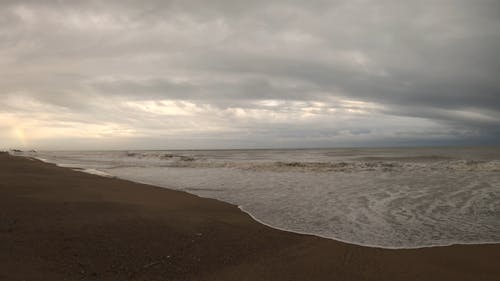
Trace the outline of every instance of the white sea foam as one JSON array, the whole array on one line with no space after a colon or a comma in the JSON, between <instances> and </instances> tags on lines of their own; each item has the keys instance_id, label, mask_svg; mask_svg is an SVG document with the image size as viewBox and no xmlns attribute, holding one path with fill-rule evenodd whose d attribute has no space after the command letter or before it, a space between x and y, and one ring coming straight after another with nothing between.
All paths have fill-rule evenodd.
<instances>
[{"instance_id":1,"label":"white sea foam","mask_svg":"<svg viewBox=\"0 0 500 281\"><path fill-rule=\"evenodd\" d=\"M94 169L84 169L80 171L90 174L92 174L105 177L114 177L114 176L108 173L104 172Z\"/></svg>"},{"instance_id":2,"label":"white sea foam","mask_svg":"<svg viewBox=\"0 0 500 281\"><path fill-rule=\"evenodd\" d=\"M500 242L500 155L497 149L477 148L473 149L344 149L322 150L264 150L242 151L150 151L116 152L39 152L36 157L42 157L49 161L74 168L96 171L131 180L187 191L201 196L215 198L235 204L261 222L277 228L327 237L357 244L391 248L411 248L455 244L486 243Z\"/></svg>"}]
</instances>

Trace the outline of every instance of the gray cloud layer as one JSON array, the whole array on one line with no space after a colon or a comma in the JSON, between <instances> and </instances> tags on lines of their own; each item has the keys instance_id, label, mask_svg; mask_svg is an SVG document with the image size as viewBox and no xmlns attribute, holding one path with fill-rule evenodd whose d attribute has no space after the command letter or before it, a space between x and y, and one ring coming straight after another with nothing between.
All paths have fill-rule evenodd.
<instances>
[{"instance_id":1,"label":"gray cloud layer","mask_svg":"<svg viewBox=\"0 0 500 281\"><path fill-rule=\"evenodd\" d=\"M500 137L500 1L343 1L155 1L140 1L1 1L0 6L0 93L3 101L0 105L1 146L32 146L55 149L102 148L144 148L263 147L448 144L499 144Z\"/></svg>"}]
</instances>

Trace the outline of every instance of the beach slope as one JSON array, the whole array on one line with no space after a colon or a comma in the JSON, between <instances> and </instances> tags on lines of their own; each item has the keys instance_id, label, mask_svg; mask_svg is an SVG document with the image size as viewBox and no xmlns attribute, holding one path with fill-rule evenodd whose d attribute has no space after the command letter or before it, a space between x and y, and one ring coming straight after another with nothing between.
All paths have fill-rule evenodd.
<instances>
[{"instance_id":1,"label":"beach slope","mask_svg":"<svg viewBox=\"0 0 500 281\"><path fill-rule=\"evenodd\" d=\"M495 280L500 280L500 244L486 245L463 245L405 250L391 250L358 246L327 239L275 230L259 223L233 205L215 200L202 198L182 192L110 178L86 174L28 158L14 157L1 152L0 162L0 280L251 280Z\"/></svg>"}]
</instances>

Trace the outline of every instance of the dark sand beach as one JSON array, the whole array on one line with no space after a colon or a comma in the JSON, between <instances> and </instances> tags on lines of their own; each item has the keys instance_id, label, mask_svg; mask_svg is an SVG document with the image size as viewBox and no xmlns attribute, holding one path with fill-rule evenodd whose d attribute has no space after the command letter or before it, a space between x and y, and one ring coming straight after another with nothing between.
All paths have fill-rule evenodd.
<instances>
[{"instance_id":1,"label":"dark sand beach","mask_svg":"<svg viewBox=\"0 0 500 281\"><path fill-rule=\"evenodd\" d=\"M500 244L484 245L463 245L405 250L392 250L358 246L327 239L275 230L259 223L233 205L210 199L201 198L187 193L115 179L87 174L45 163L2 153L0 159L0 280L259 280L500 280Z\"/></svg>"}]
</instances>

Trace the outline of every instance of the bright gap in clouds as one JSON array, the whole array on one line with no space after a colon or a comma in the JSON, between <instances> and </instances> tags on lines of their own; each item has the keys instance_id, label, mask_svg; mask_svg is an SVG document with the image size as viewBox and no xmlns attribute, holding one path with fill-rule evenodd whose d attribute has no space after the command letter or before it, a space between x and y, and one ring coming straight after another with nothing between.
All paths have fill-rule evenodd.
<instances>
[{"instance_id":1,"label":"bright gap in clouds","mask_svg":"<svg viewBox=\"0 0 500 281\"><path fill-rule=\"evenodd\" d=\"M357 139L368 135L375 140L396 139L407 135L417 139L430 131L439 138L444 136L436 134L444 127L418 118L403 118L383 115L379 112L384 109L382 105L360 101L337 99L330 102L308 101L265 100L246 102L244 107L236 107L230 106L222 108L205 103L183 100L120 101L113 98L100 104L102 111L112 104L115 112L123 113L113 122L96 123L78 119L78 114L66 112L64 108L51 108L49 115L46 106L35 102L25 101L18 104L13 101L12 106L24 107L25 111L21 116L3 116L8 124L17 124L12 136L12 144L17 138L25 148L37 143L43 143L50 149L71 149L71 145L51 144L54 139L80 139L81 144L92 145L99 143L105 148L113 148L116 139L121 139L120 143L137 147L138 142L151 142L153 146L161 148L166 144L171 148L190 148L189 144L182 144L183 138L191 139L216 139L210 148L238 148L238 141L250 146L255 143L272 147L308 147L308 143L318 146L326 146L333 141L345 145L359 145ZM66 115L67 121L54 121L59 114ZM277 139L270 141L270 137Z\"/></svg>"}]
</instances>

